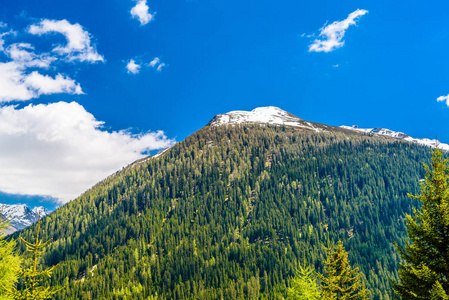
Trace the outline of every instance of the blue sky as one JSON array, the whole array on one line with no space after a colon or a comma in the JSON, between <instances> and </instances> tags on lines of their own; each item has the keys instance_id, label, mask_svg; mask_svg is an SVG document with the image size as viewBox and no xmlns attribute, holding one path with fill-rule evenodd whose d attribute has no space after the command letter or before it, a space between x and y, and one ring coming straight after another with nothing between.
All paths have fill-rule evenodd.
<instances>
[{"instance_id":1,"label":"blue sky","mask_svg":"<svg viewBox=\"0 0 449 300\"><path fill-rule=\"evenodd\" d=\"M205 125L216 114L270 105L277 106L306 120L339 126L356 124L360 127L382 127L404 132L415 138L437 138L443 142L449 143L449 108L446 97L449 93L449 24L447 20L448 2L438 1L424 4L420 1L286 1L132 0L61 1L51 0L3 0L0 9L0 109L0 149L0 191L12 194L50 195L63 204L102 178L134 160L180 140Z\"/></svg>"}]
</instances>

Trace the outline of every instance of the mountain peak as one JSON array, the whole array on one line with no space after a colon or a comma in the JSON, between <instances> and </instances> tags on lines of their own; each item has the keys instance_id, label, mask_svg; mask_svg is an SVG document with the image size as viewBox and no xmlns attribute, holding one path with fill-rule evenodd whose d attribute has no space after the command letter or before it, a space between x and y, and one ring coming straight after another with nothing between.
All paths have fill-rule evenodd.
<instances>
[{"instance_id":1,"label":"mountain peak","mask_svg":"<svg viewBox=\"0 0 449 300\"><path fill-rule=\"evenodd\" d=\"M10 220L12 228L8 233L12 233L16 230L20 230L24 228L29 226L38 220L39 214L41 212L41 219L50 213L50 212L42 206L38 206L31 209L25 204L17 204L13 205L5 204L1 204L0 208L2 211L2 215L0 212L0 216L4 217Z\"/></svg>"},{"instance_id":2,"label":"mountain peak","mask_svg":"<svg viewBox=\"0 0 449 300\"><path fill-rule=\"evenodd\" d=\"M311 124L292 114L277 107L271 106L266 107L260 107L256 108L251 111L232 111L224 114L220 114L216 116L207 124L211 126L216 126L234 124L257 123L298 127L306 128L317 131L320 130Z\"/></svg>"}]
</instances>

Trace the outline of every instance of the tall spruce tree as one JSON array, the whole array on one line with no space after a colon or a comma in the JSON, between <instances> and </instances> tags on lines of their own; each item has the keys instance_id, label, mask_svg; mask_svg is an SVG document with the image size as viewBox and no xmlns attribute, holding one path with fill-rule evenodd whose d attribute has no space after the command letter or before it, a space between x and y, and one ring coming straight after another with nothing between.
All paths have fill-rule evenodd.
<instances>
[{"instance_id":1,"label":"tall spruce tree","mask_svg":"<svg viewBox=\"0 0 449 300\"><path fill-rule=\"evenodd\" d=\"M300 265L296 272L295 277L291 280L290 285L287 291L288 295L288 299L297 300L317 300L321 299L321 294L318 288L317 281L317 276L314 269L310 266L304 267Z\"/></svg>"},{"instance_id":2,"label":"tall spruce tree","mask_svg":"<svg viewBox=\"0 0 449 300\"><path fill-rule=\"evenodd\" d=\"M335 247L334 243L326 248L327 258L324 264L324 268L325 274L318 274L321 281L321 287L323 299L329 300L340 299L345 300L368 299L368 291L363 284L358 267L353 269L350 265L348 258L348 254L345 250L340 239Z\"/></svg>"},{"instance_id":3,"label":"tall spruce tree","mask_svg":"<svg viewBox=\"0 0 449 300\"><path fill-rule=\"evenodd\" d=\"M0 299L13 299L9 296L8 296L6 291L12 287L16 282L18 278L18 274L22 260L20 256L16 254L16 244L15 240L11 239L9 241L5 240L5 231L9 228L10 224L8 220L3 217L3 209L1 209L0 214Z\"/></svg>"},{"instance_id":4,"label":"tall spruce tree","mask_svg":"<svg viewBox=\"0 0 449 300\"><path fill-rule=\"evenodd\" d=\"M421 210L413 208L413 216L406 214L407 233L410 240L403 248L396 246L401 257L406 262L399 264L399 282L393 282L394 295L396 299L448 299L449 289L449 163L448 159L444 159L441 150L437 149L433 151L431 167L425 165L426 171L425 181L421 184L421 194L409 196L422 202Z\"/></svg>"}]
</instances>

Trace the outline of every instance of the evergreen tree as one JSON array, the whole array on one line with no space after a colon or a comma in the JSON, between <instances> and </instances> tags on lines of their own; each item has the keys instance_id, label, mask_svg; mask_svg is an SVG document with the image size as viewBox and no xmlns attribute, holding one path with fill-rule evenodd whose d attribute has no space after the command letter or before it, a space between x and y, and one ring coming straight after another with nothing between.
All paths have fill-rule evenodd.
<instances>
[{"instance_id":1,"label":"evergreen tree","mask_svg":"<svg viewBox=\"0 0 449 300\"><path fill-rule=\"evenodd\" d=\"M319 277L322 283L321 288L323 297L327 300L340 299L345 300L368 299L368 292L361 279L361 274L358 268L352 269L348 259L348 254L345 250L340 239L336 247L333 243L326 248L327 258L324 264L325 275L319 273Z\"/></svg>"},{"instance_id":2,"label":"evergreen tree","mask_svg":"<svg viewBox=\"0 0 449 300\"><path fill-rule=\"evenodd\" d=\"M304 267L300 265L297 271L295 277L291 281L290 286L288 289L288 299L297 300L317 300L321 299L321 294L318 288L317 283L317 277L314 269L310 266Z\"/></svg>"},{"instance_id":3,"label":"evergreen tree","mask_svg":"<svg viewBox=\"0 0 449 300\"><path fill-rule=\"evenodd\" d=\"M33 254L32 263L28 268L20 269L19 276L23 281L22 283L23 287L19 289L12 287L7 291L14 300L34 300L49 299L61 289L53 289L50 287L44 287L42 282L45 277L50 277L54 267L45 269L41 271L39 269L39 259L43 252L44 247L51 241L49 240L43 243L39 238L40 222L40 212L37 224L36 237L36 243L31 243L26 241L22 238L19 238L25 243L27 250Z\"/></svg>"},{"instance_id":4,"label":"evergreen tree","mask_svg":"<svg viewBox=\"0 0 449 300\"><path fill-rule=\"evenodd\" d=\"M437 149L433 151L431 167L426 166L426 176L419 195L408 195L422 202L421 210L413 209L413 216L406 214L407 232L410 241L402 248L397 246L398 252L405 263L399 265L399 282L394 282L393 287L396 299L448 299L449 285L449 160L443 158L441 150Z\"/></svg>"},{"instance_id":5,"label":"evergreen tree","mask_svg":"<svg viewBox=\"0 0 449 300\"><path fill-rule=\"evenodd\" d=\"M3 214L1 210L0 217L0 299L12 299L8 296L6 291L12 287L16 283L21 263L21 259L16 253L16 242L12 239L8 241L4 239L5 235L4 233L10 225L9 221L3 217Z\"/></svg>"}]
</instances>

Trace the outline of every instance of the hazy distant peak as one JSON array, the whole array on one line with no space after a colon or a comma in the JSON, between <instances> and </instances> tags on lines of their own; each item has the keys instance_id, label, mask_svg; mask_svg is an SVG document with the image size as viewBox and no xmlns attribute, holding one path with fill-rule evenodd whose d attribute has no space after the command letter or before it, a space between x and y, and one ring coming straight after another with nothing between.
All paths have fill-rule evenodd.
<instances>
[{"instance_id":1,"label":"hazy distant peak","mask_svg":"<svg viewBox=\"0 0 449 300\"><path fill-rule=\"evenodd\" d=\"M383 128L358 128L358 126L346 126L344 125L339 127L368 134L387 136L394 138L401 139L411 142L430 147L435 148L437 147L445 151L449 151L449 145L447 144L441 143L437 140L433 140L425 138L421 139L411 137L404 133Z\"/></svg>"},{"instance_id":2,"label":"hazy distant peak","mask_svg":"<svg viewBox=\"0 0 449 300\"><path fill-rule=\"evenodd\" d=\"M0 213L3 209L3 214L7 219L11 220L11 224L14 229L19 230L29 226L38 220L39 212L41 213L41 219L50 213L48 210L41 206L34 207L32 210L27 205L23 204L7 205L9 204L0 204Z\"/></svg>"}]
</instances>

